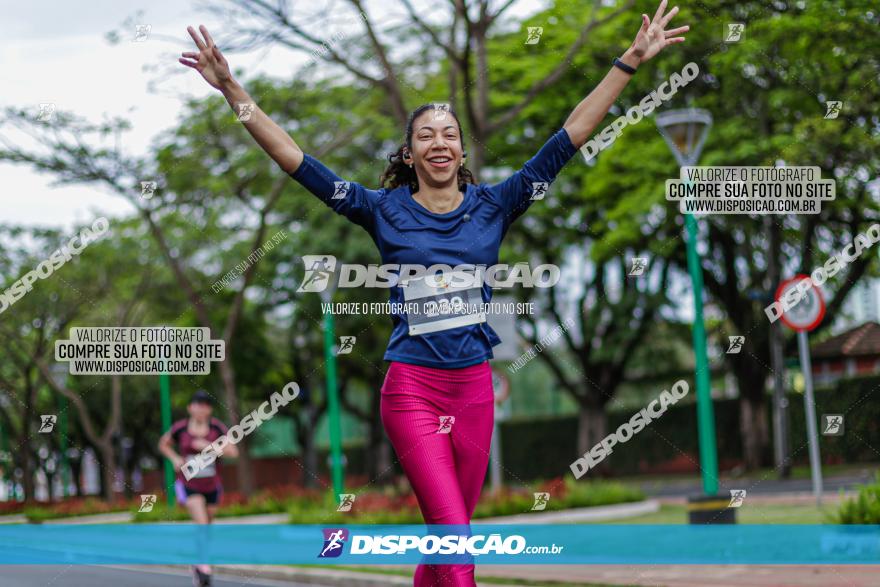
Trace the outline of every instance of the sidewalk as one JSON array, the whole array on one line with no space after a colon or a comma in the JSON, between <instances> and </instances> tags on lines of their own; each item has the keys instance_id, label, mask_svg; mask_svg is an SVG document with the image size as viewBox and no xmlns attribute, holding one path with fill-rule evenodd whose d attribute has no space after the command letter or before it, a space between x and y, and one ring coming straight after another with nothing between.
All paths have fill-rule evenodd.
<instances>
[{"instance_id":1,"label":"sidewalk","mask_svg":"<svg viewBox=\"0 0 880 587\"><path fill-rule=\"evenodd\" d=\"M609 520L624 519L657 512L660 508L660 501L652 499L643 501L602 506L587 507L553 511L474 519L470 525L489 524L545 524L583 522Z\"/></svg>"},{"instance_id":2,"label":"sidewalk","mask_svg":"<svg viewBox=\"0 0 880 587\"><path fill-rule=\"evenodd\" d=\"M864 566L831 566L827 565L805 566L730 565L720 566L696 565L641 565L637 566L583 565L552 566L546 565L504 567L488 566L477 567L477 578L500 577L523 579L593 583L612 585L669 587L875 587L880 584L880 565Z\"/></svg>"},{"instance_id":3,"label":"sidewalk","mask_svg":"<svg viewBox=\"0 0 880 587\"><path fill-rule=\"evenodd\" d=\"M556 583L571 586L613 585L618 586L687 587L876 587L880 581L880 565L842 566L815 565L811 566L726 565L722 566L694 565L559 565L478 565L476 573L478 587L514 587L524 580L541 587L551 587ZM415 566L390 566L372 567L361 572L346 569L243 565L215 566L217 572L246 577L308 582L312 584L342 587L383 587L387 585L411 586ZM375 572L382 569L394 569L406 571L409 576L403 577ZM505 579L518 582L506 584ZM484 581L490 577L499 581Z\"/></svg>"}]
</instances>

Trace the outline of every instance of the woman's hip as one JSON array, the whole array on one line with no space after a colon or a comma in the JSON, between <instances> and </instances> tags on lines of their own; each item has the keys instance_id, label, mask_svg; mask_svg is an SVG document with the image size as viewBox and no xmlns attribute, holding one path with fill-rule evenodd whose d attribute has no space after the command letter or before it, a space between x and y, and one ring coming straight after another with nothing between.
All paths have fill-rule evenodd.
<instances>
[{"instance_id":1,"label":"woman's hip","mask_svg":"<svg viewBox=\"0 0 880 587\"><path fill-rule=\"evenodd\" d=\"M452 369L445 369L391 361L381 391L383 399L388 396L419 398L441 405L450 402L468 401L482 404L493 399L491 369L487 361L475 365Z\"/></svg>"}]
</instances>

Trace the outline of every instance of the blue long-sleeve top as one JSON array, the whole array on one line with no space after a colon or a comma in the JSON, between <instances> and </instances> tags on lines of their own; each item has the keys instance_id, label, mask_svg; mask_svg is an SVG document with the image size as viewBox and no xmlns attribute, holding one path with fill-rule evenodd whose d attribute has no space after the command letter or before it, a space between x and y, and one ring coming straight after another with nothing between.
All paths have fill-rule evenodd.
<instances>
[{"instance_id":1,"label":"blue long-sleeve top","mask_svg":"<svg viewBox=\"0 0 880 587\"><path fill-rule=\"evenodd\" d=\"M337 182L345 181L315 158L305 153L303 162L290 176L335 211L367 230L378 248L383 264L408 264L428 267L435 264L488 266L497 264L501 242L510 226L533 202L533 183L541 182L552 183L559 172L577 151L565 129L559 129L530 160L508 178L496 184L467 184L462 203L455 210L445 213L431 212L414 200L409 186L371 190L355 182L348 182L344 198L336 191ZM460 368L480 363L493 357L492 347L502 342L495 331L485 322L411 336L406 314L392 312L393 329L384 360L441 368ZM404 303L403 291L396 285L389 289L392 308ZM483 302L491 301L492 288L486 283L482 288Z\"/></svg>"}]
</instances>

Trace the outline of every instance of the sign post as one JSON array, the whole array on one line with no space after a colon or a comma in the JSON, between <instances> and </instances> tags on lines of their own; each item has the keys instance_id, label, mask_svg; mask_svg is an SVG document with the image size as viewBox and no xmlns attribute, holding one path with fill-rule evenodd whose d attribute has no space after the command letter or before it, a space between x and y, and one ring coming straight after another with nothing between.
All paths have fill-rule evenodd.
<instances>
[{"instance_id":1,"label":"sign post","mask_svg":"<svg viewBox=\"0 0 880 587\"><path fill-rule=\"evenodd\" d=\"M492 365L492 380L495 402L493 413L493 432L490 448L490 476L491 492L496 495L503 485L503 470L501 444L500 422L507 418L509 405L506 401L510 393L511 384L509 378L498 365ZM496 361L513 361L517 359L520 353L516 328L516 315L509 312L487 312L486 317L487 324L498 334L502 342L493 348L493 356ZM492 299L501 309L516 303L516 299L510 295L497 295Z\"/></svg>"},{"instance_id":2,"label":"sign post","mask_svg":"<svg viewBox=\"0 0 880 587\"><path fill-rule=\"evenodd\" d=\"M502 466L501 439L499 422L506 419L505 400L509 397L510 387L510 382L502 370L492 367L492 379L495 402L493 429L493 435L490 448L491 464L490 474L491 492L496 495L503 485L502 472Z\"/></svg>"},{"instance_id":3,"label":"sign post","mask_svg":"<svg viewBox=\"0 0 880 587\"><path fill-rule=\"evenodd\" d=\"M782 313L781 318L784 324L797 332L800 361L805 383L805 410L813 491L818 505L821 505L823 486L817 429L812 375L807 332L816 328L823 319L825 312L825 303L819 288L814 285L808 289L794 306ZM789 292L808 276L801 274L781 283L776 293L776 301L784 300L788 291Z\"/></svg>"}]
</instances>

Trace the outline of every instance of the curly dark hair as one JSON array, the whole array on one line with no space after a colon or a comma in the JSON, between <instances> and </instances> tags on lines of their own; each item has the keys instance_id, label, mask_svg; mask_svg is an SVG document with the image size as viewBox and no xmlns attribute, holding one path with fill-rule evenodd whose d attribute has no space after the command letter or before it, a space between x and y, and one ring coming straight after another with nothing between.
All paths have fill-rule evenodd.
<instances>
[{"instance_id":1,"label":"curly dark hair","mask_svg":"<svg viewBox=\"0 0 880 587\"><path fill-rule=\"evenodd\" d=\"M413 193L418 192L419 184L416 172L403 161L403 153L404 149L412 150L413 123L415 119L425 111L437 109L437 105L433 103L421 105L410 114L407 121L404 142L396 151L388 155L389 164L379 179L380 187L392 189L402 186L408 185ZM464 190L466 184L477 184L472 173L466 166L461 165L457 173L459 190ZM448 111L455 119L459 128L459 136L463 137L459 117L450 105Z\"/></svg>"}]
</instances>

